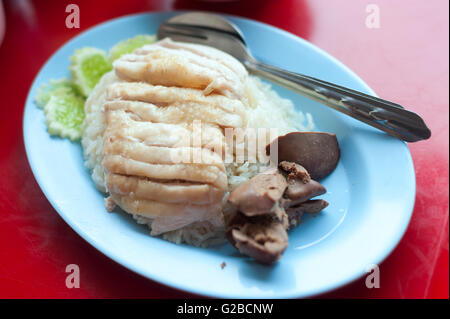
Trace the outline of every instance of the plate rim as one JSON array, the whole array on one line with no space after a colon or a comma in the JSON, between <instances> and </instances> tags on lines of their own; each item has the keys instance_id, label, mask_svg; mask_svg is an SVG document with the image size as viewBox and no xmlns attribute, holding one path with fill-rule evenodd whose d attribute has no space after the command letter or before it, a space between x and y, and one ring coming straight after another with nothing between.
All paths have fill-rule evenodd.
<instances>
[{"instance_id":1,"label":"plate rim","mask_svg":"<svg viewBox=\"0 0 450 319\"><path fill-rule=\"evenodd\" d=\"M91 26L82 32L71 38L58 47L43 64L33 79L29 87L24 107L22 118L22 129L23 139L27 160L31 168L34 178L47 199L59 216L84 240L94 248L114 262L143 277L152 281L169 287L176 290L198 295L203 296L225 298L250 298L241 294L224 294L206 291L206 289L193 288L178 282L173 282L157 275L149 276L148 273L144 274L140 272L140 268L135 266L127 260L123 259L111 250L106 249L86 232L83 228L73 224L69 218L50 195L34 163L29 150L28 132L26 122L27 105L34 104L34 98L31 94L33 89L37 84L36 80L46 68L52 59L65 47L91 31L100 27L104 27L119 20L131 19L143 16L157 16L163 14L174 15L193 11L187 10L172 11L144 12L124 15L107 20ZM292 33L266 23L243 17L233 15L218 13L214 13L223 17L244 21L266 29L268 28L305 46L317 53L327 58L351 76L352 80L356 81L365 88L368 93L377 96L374 90L353 71L342 62L324 50L310 42ZM378 256L377 263L380 264L393 252L403 237L408 227L412 217L415 203L416 189L416 178L413 161L410 150L406 142L401 141L404 145L408 163L409 171L412 180L409 207L404 209L410 213L407 219L403 224L399 232L389 247L384 248L382 256ZM362 277L365 273L361 272L336 282L334 285L329 285L324 288L304 294L298 293L290 293L274 297L275 296L261 298L302 298L315 296L330 292L347 285Z\"/></svg>"}]
</instances>

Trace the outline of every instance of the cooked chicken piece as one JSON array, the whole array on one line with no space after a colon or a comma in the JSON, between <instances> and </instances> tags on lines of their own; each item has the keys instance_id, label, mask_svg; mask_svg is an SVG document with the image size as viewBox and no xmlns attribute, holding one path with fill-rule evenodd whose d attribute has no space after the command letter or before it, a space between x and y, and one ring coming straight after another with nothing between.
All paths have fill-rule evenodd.
<instances>
[{"instance_id":1,"label":"cooked chicken piece","mask_svg":"<svg viewBox=\"0 0 450 319\"><path fill-rule=\"evenodd\" d=\"M305 202L314 197L319 196L326 193L326 189L322 185L316 181L312 180L305 184L299 180L292 180L288 182L288 186L285 193L286 198L288 198L286 205L290 207Z\"/></svg>"},{"instance_id":2,"label":"cooked chicken piece","mask_svg":"<svg viewBox=\"0 0 450 319\"><path fill-rule=\"evenodd\" d=\"M225 188L227 185L227 177L225 172L221 169L215 166L191 163L177 164L151 164L127 158L120 155L105 155L103 162L103 166L107 169L109 173L113 173L125 175L139 176L151 179L164 180L184 180L192 182L205 183L213 185L220 188Z\"/></svg>"},{"instance_id":3,"label":"cooked chicken piece","mask_svg":"<svg viewBox=\"0 0 450 319\"><path fill-rule=\"evenodd\" d=\"M177 46L170 47L170 43L166 40L166 44L160 42L152 45L147 45L140 49L135 50L132 54L127 54L116 60L113 64L116 73L119 78L129 81L143 81L155 85L163 85L169 87L174 86L179 87L199 89L204 91L205 95L213 93L221 94L233 98L241 98L244 90L244 81L247 76L246 70L235 66L237 62L229 62L232 57L227 54L211 48L206 48L200 45L192 45L180 44ZM222 60L229 61L222 63L216 63ZM230 68L231 64L235 67Z\"/></svg>"},{"instance_id":4,"label":"cooked chicken piece","mask_svg":"<svg viewBox=\"0 0 450 319\"><path fill-rule=\"evenodd\" d=\"M150 123L133 119L133 115L124 111L108 111L106 115L107 130L109 138L116 139L123 139L131 141L138 141L150 146L181 147L186 146L190 146L191 138L193 134L193 129L192 124L177 124L155 123ZM222 131L218 127L205 124L201 124L201 139L198 146L219 152L227 149Z\"/></svg>"},{"instance_id":5,"label":"cooked chicken piece","mask_svg":"<svg viewBox=\"0 0 450 319\"><path fill-rule=\"evenodd\" d=\"M168 203L179 203L208 204L220 202L224 194L223 190L207 184L199 184L182 181L154 181L133 176L127 176L116 174L109 174L107 178L107 186L110 191L122 195L132 194L137 198L146 199Z\"/></svg>"},{"instance_id":6,"label":"cooked chicken piece","mask_svg":"<svg viewBox=\"0 0 450 319\"><path fill-rule=\"evenodd\" d=\"M308 172L313 179L319 180L329 175L337 166L340 156L340 150L338 141L336 135L323 132L292 132L283 136L279 136L266 146L266 154L270 155L271 161L279 163L283 161L293 162L303 166ZM270 154L272 149L275 154Z\"/></svg>"},{"instance_id":7,"label":"cooked chicken piece","mask_svg":"<svg viewBox=\"0 0 450 319\"><path fill-rule=\"evenodd\" d=\"M160 107L164 106L167 107L172 106L184 114L194 116L196 120L202 113L206 113L206 122L214 120L218 117L229 117L241 122L239 126L221 125L225 127L241 127L245 124L246 114L243 104L240 100L231 99L217 94L205 96L201 91L195 89L159 86L148 85L144 83L128 82L119 82L108 87L107 94L107 99L110 100L118 99L123 100L146 102ZM188 118L187 120L193 120Z\"/></svg>"},{"instance_id":8,"label":"cooked chicken piece","mask_svg":"<svg viewBox=\"0 0 450 319\"><path fill-rule=\"evenodd\" d=\"M120 207L129 213L139 215L148 218L153 219L151 235L155 236L165 232L177 229L185 226L197 221L208 221L219 227L223 225L223 219L220 202L209 205L204 205L169 203L165 203L143 199L137 199L130 196L124 196L113 193L111 196ZM162 218L161 222L158 226L158 220Z\"/></svg>"},{"instance_id":9,"label":"cooked chicken piece","mask_svg":"<svg viewBox=\"0 0 450 319\"><path fill-rule=\"evenodd\" d=\"M108 212L112 212L114 209L116 205L114 201L111 196L108 196L108 197L104 199L106 209Z\"/></svg>"},{"instance_id":10,"label":"cooked chicken piece","mask_svg":"<svg viewBox=\"0 0 450 319\"><path fill-rule=\"evenodd\" d=\"M112 196L116 203L128 212L151 218L161 217L184 216L194 215L198 214L200 220L203 219L211 212L211 217L216 218L214 211L219 207L216 203L209 205L203 205L179 203L167 203L145 199L133 198L133 196L114 194Z\"/></svg>"},{"instance_id":11,"label":"cooked chicken piece","mask_svg":"<svg viewBox=\"0 0 450 319\"><path fill-rule=\"evenodd\" d=\"M317 200L309 200L292 207L287 208L286 211L288 218L289 224L289 228L292 228L300 224L302 220L301 220L304 213L313 214L313 215L317 214L329 205L327 201L319 199Z\"/></svg>"},{"instance_id":12,"label":"cooked chicken piece","mask_svg":"<svg viewBox=\"0 0 450 319\"><path fill-rule=\"evenodd\" d=\"M240 212L247 216L253 216L271 214L275 214L276 205L282 197L287 185L285 177L279 172L278 168L274 167L269 169L266 171L255 176L254 177L238 186L230 195L228 199L236 208Z\"/></svg>"},{"instance_id":13,"label":"cooked chicken piece","mask_svg":"<svg viewBox=\"0 0 450 319\"><path fill-rule=\"evenodd\" d=\"M224 222L222 210L228 185L224 159L230 147L224 136L225 129L247 127L247 111L243 101L239 99L243 93L247 72L239 62L227 54L207 47L177 43L168 40L149 45L123 56L114 62L114 70L118 79L106 89L104 107L106 129L103 135L103 156L102 165L105 171L106 186L111 196L107 203L110 208L115 203L128 213L148 218L152 227L151 235L157 235L184 227L193 223L206 221L217 227L224 227Z\"/></svg>"},{"instance_id":14,"label":"cooked chicken piece","mask_svg":"<svg viewBox=\"0 0 450 319\"><path fill-rule=\"evenodd\" d=\"M176 59L176 61L186 61L191 67L198 67L198 70L202 70L206 72L208 76L214 79L213 81L217 81L218 78L223 81L227 88L231 90L233 83L239 85L239 81L241 81L247 73L243 73L241 77L224 64L218 63L214 57L198 54L196 52L180 49L163 47L157 44L155 45L149 45L143 48L137 49L133 54L128 56L129 60L138 62L143 61L163 59L169 58Z\"/></svg>"},{"instance_id":15,"label":"cooked chicken piece","mask_svg":"<svg viewBox=\"0 0 450 319\"><path fill-rule=\"evenodd\" d=\"M247 217L240 213L233 217L228 226L226 234L231 244L237 248L241 253L252 257L260 263L269 264L276 262L282 255L288 245L288 235L285 226L273 217L268 215L255 217Z\"/></svg>"},{"instance_id":16,"label":"cooked chicken piece","mask_svg":"<svg viewBox=\"0 0 450 319\"><path fill-rule=\"evenodd\" d=\"M313 215L318 213L328 206L330 204L326 201L321 199L316 199L318 200L309 200L305 202L301 203L296 206L291 207L288 209L293 210L301 211L304 213L313 214Z\"/></svg>"},{"instance_id":17,"label":"cooked chicken piece","mask_svg":"<svg viewBox=\"0 0 450 319\"><path fill-rule=\"evenodd\" d=\"M85 160L85 165L90 169L92 178L96 186L101 192L106 193L107 191L105 186L103 166L97 164L101 162L102 156L103 137L105 128L105 120L104 113L102 112L106 97L106 90L108 86L115 82L119 81L113 70L103 76L93 90L87 99L85 105L85 117L82 130L83 131L81 143L83 147L83 151Z\"/></svg>"},{"instance_id":18,"label":"cooked chicken piece","mask_svg":"<svg viewBox=\"0 0 450 319\"><path fill-rule=\"evenodd\" d=\"M222 127L241 127L244 125L243 118L236 114L232 114L217 110L212 109L206 105L204 106L189 102L181 104L164 107L159 107L153 104L143 102L118 100L105 103L105 110L125 110L134 114L136 120L140 120L161 123L170 123L174 124L183 123L191 123L194 121L199 121L203 123L212 123Z\"/></svg>"},{"instance_id":19,"label":"cooked chicken piece","mask_svg":"<svg viewBox=\"0 0 450 319\"><path fill-rule=\"evenodd\" d=\"M279 165L280 168L287 173L289 173L287 177L289 181L294 179L298 179L305 184L309 182L311 178L309 174L304 167L296 163L284 161L282 161Z\"/></svg>"},{"instance_id":20,"label":"cooked chicken piece","mask_svg":"<svg viewBox=\"0 0 450 319\"><path fill-rule=\"evenodd\" d=\"M245 81L247 76L247 72L244 66L239 62L228 54L224 52L211 47L203 46L195 44L179 42L174 42L169 37L163 40L158 42L160 46L173 49L180 49L185 51L189 51L196 54L216 61L224 65L233 71L241 80L241 81ZM145 50L145 46L141 49Z\"/></svg>"},{"instance_id":21,"label":"cooked chicken piece","mask_svg":"<svg viewBox=\"0 0 450 319\"><path fill-rule=\"evenodd\" d=\"M186 163L192 163L207 164L218 168L223 171L226 171L221 157L217 154L206 148L182 147L173 148L169 147L153 146L149 146L141 142L130 141L121 139L116 139L110 138L104 142L104 152L111 154L119 154L123 157L151 164L163 164Z\"/></svg>"},{"instance_id":22,"label":"cooked chicken piece","mask_svg":"<svg viewBox=\"0 0 450 319\"><path fill-rule=\"evenodd\" d=\"M296 226L301 223L301 219L304 213L316 214L329 205L325 200L310 200L311 198L322 194L326 192L325 188L317 182L311 179L306 169L297 163L282 161L279 165L280 170L276 167L272 167L238 186L228 197L228 201L232 203L236 209L233 216L227 222L226 235L230 242L243 254L253 257L256 261L267 264L273 263L281 257L288 244L287 230Z\"/></svg>"},{"instance_id":23,"label":"cooked chicken piece","mask_svg":"<svg viewBox=\"0 0 450 319\"><path fill-rule=\"evenodd\" d=\"M176 230L196 222L208 221L209 222L216 227L223 227L223 223L222 214L219 210L214 211L215 207L212 207L209 211L205 213L205 218L199 218L197 213L191 215L187 214L180 216L164 216L158 217L154 219L151 225L151 235L156 236L169 231ZM215 218L210 217L215 215Z\"/></svg>"}]
</instances>

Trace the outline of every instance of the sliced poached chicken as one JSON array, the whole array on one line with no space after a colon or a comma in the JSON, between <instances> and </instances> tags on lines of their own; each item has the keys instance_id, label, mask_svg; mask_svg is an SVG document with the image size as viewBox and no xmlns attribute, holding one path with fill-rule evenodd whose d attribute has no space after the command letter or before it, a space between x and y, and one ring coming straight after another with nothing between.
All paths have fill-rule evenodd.
<instances>
[{"instance_id":1,"label":"sliced poached chicken","mask_svg":"<svg viewBox=\"0 0 450 319\"><path fill-rule=\"evenodd\" d=\"M106 184L111 200L127 212L151 220L152 235L157 235L198 222L207 221L217 227L224 226L222 210L228 183L223 158L229 146L224 137L224 129L245 127L247 119L246 112L242 99L247 72L239 62L227 54L212 48L164 40L151 45L147 45L114 61L114 70L118 80L108 86L105 93L104 109L106 129L103 138L103 162Z\"/></svg>"}]
</instances>

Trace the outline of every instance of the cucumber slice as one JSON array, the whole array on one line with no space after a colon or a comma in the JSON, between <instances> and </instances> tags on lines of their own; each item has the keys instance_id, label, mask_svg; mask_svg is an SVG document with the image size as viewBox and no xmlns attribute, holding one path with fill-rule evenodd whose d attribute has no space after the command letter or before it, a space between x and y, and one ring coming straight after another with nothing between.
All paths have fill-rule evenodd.
<instances>
[{"instance_id":1,"label":"cucumber slice","mask_svg":"<svg viewBox=\"0 0 450 319\"><path fill-rule=\"evenodd\" d=\"M46 123L48 128L48 132L52 135L56 135L65 138L67 137L74 141L81 139L81 125L85 116L84 111L84 104L85 100L80 96L73 94L67 94L63 95L52 95L44 107L44 111L46 118Z\"/></svg>"},{"instance_id":2,"label":"cucumber slice","mask_svg":"<svg viewBox=\"0 0 450 319\"><path fill-rule=\"evenodd\" d=\"M70 57L71 65L69 68L72 78L72 82L76 84L83 95L87 97L103 75L111 70L112 66L107 57L106 52L100 49L89 47L84 47L86 48L76 50L74 55Z\"/></svg>"},{"instance_id":3,"label":"cucumber slice","mask_svg":"<svg viewBox=\"0 0 450 319\"><path fill-rule=\"evenodd\" d=\"M50 80L50 83L43 84L38 90L35 100L36 103L39 108L43 108L47 104L50 99L52 95L59 96L63 96L67 94L73 94L78 95L80 93L76 85L70 81L65 78L58 80Z\"/></svg>"}]
</instances>

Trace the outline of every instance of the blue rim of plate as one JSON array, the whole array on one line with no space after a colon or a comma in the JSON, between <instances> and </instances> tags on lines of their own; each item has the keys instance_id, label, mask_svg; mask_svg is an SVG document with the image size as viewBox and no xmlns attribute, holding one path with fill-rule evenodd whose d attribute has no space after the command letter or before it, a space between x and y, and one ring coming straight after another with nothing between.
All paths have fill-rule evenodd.
<instances>
[{"instance_id":1,"label":"blue rim of plate","mask_svg":"<svg viewBox=\"0 0 450 319\"><path fill-rule=\"evenodd\" d=\"M33 93L42 83L36 82L54 57L68 45L88 35L91 31L107 27L115 23L122 22L146 16L151 18L163 15L167 18L188 11L172 11L170 12L162 12L133 14L115 18L91 27L65 43L47 60L34 79L27 96L23 118L23 125L24 143L28 161L36 180L44 194L56 211L71 228L92 246L112 260L120 264L130 270L147 278L176 289L205 296L225 298L254 298L250 293L234 293L212 292L207 289L193 288L189 285L171 280L167 276L163 277L148 270L139 269L128 260L121 258L114 253L114 251L103 245L95 238L91 237L87 231L77 226L52 197L44 181L45 177L40 174L30 152L30 133L27 127L27 110L31 107L36 107ZM400 241L408 227L414 206L416 186L415 181L415 174L412 159L406 143L399 141L398 146L403 145L405 152L405 169L408 173L408 180L403 211L408 213L397 227L397 233L393 235L390 244L384 248L383 252L373 257L373 263L380 264L393 251ZM331 61L350 76L352 80L360 86L360 90L376 96L375 92L351 70L340 61L309 42L290 33L264 23L244 18L221 14L224 18L228 18L233 22L242 21L250 25L274 32L298 42L309 49ZM366 271L362 270L332 283L327 286L305 292L292 292L275 295L271 294L261 294L254 297L258 298L287 298L310 297L331 291L350 283L366 274Z\"/></svg>"}]
</instances>

